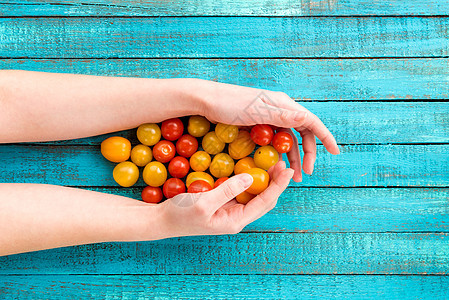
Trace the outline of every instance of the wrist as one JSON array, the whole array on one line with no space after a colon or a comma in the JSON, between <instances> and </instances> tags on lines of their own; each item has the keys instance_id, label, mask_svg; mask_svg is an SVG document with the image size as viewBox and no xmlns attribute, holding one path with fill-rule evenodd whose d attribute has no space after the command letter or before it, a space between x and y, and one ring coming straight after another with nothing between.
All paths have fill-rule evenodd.
<instances>
[{"instance_id":1,"label":"wrist","mask_svg":"<svg viewBox=\"0 0 449 300\"><path fill-rule=\"evenodd\" d=\"M183 78L181 79L169 79L174 81L176 97L181 102L180 105L186 107L188 113L184 115L200 115L204 116L205 111L207 111L208 105L207 98L203 96L202 89L202 84L203 80L199 79L191 78Z\"/></svg>"}]
</instances>

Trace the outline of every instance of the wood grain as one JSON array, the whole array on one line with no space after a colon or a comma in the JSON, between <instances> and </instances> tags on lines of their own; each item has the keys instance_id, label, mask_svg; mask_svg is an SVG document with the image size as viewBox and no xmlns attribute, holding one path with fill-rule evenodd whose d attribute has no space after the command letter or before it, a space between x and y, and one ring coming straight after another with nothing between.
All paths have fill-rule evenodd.
<instances>
[{"instance_id":1,"label":"wood grain","mask_svg":"<svg viewBox=\"0 0 449 300\"><path fill-rule=\"evenodd\" d=\"M354 298L361 299L384 298L387 294L389 298L426 299L444 299L449 292L449 276L367 276L345 275L338 276L328 275L315 276L311 275L221 275L200 276L192 275L106 275L98 276L80 275L76 276L58 275L30 275L26 276L0 276L0 294L7 298L20 299L40 299L48 297L70 299L88 298L101 299L115 299L128 298L137 299L150 297L160 299L173 299L176 294L176 298L189 299L296 299L299 291L302 299L312 299L323 298L327 299Z\"/></svg>"},{"instance_id":2,"label":"wood grain","mask_svg":"<svg viewBox=\"0 0 449 300\"><path fill-rule=\"evenodd\" d=\"M119 18L115 19L103 18L0 18L0 57L9 58L156 58L184 57L203 58L217 57L238 58L279 57L290 58L325 57L434 57L449 56L449 18L406 18L389 17L375 18L371 17L357 18L249 18L204 17L196 18Z\"/></svg>"},{"instance_id":3,"label":"wood grain","mask_svg":"<svg viewBox=\"0 0 449 300\"><path fill-rule=\"evenodd\" d=\"M449 261L449 233L423 233L247 233L233 235L175 238L153 242L125 243L111 243L95 244L0 257L0 274L171 274L329 274L447 274Z\"/></svg>"},{"instance_id":4,"label":"wood grain","mask_svg":"<svg viewBox=\"0 0 449 300\"><path fill-rule=\"evenodd\" d=\"M266 0L209 0L187 1L160 1L148 0L144 1L130 0L113 1L107 0L82 0L73 1L65 0L51 1L22 1L2 4L1 16L139 16L199 16L203 15L214 16L237 16L241 15L256 16L335 16L358 15L436 15L449 14L449 2L445 0L414 0L404 1L388 0L371 2L364 0L304 0L300 1L288 0L278 0L274 2Z\"/></svg>"},{"instance_id":5,"label":"wood grain","mask_svg":"<svg viewBox=\"0 0 449 300\"><path fill-rule=\"evenodd\" d=\"M418 188L289 188L280 196L276 208L260 219L244 228L244 232L265 232L269 231L284 232L414 232L449 232L449 208L447 204L449 200L449 189L443 188L436 189ZM89 190L120 195L140 200L142 188L96 188L90 187Z\"/></svg>"},{"instance_id":6,"label":"wood grain","mask_svg":"<svg viewBox=\"0 0 449 300\"><path fill-rule=\"evenodd\" d=\"M106 59L0 59L0 69L17 69L50 72L61 72L83 74L117 76L160 78L171 78L176 77L209 79L234 84L285 92L297 100L351 100L376 101L380 100L445 99L449 99L449 58L419 59L413 59Z\"/></svg>"},{"instance_id":7,"label":"wood grain","mask_svg":"<svg viewBox=\"0 0 449 300\"><path fill-rule=\"evenodd\" d=\"M305 175L302 183L291 183L292 186L324 186L328 187L337 186L347 187L394 186L412 186L445 187L449 186L449 179L447 175L448 165L449 144L443 145L371 145L341 146L341 155L335 156L325 153L322 146L318 146L318 156L315 166L315 170L312 176ZM116 186L111 174L115 165L105 160L101 155L99 147L91 146L45 146L23 145L0 145L0 155L3 159L0 171L0 182L48 183L52 184L76 186ZM139 179L138 186L143 186L143 182Z\"/></svg>"}]
</instances>

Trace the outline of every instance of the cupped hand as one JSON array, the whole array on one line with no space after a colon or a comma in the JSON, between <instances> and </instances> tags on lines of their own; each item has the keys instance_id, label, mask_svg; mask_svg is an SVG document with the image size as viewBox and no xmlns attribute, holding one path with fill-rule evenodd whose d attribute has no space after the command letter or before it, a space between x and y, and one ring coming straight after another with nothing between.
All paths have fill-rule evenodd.
<instances>
[{"instance_id":1,"label":"cupped hand","mask_svg":"<svg viewBox=\"0 0 449 300\"><path fill-rule=\"evenodd\" d=\"M282 92L277 92L202 80L195 80L192 85L193 93L203 104L203 109L201 113L211 121L243 126L249 126L259 124L268 124L283 128L293 135L295 144L293 149L288 155L288 159L295 172L293 179L298 182L302 180L301 161L297 138L289 128L292 128L301 134L304 156L302 167L306 174L312 174L316 157L316 137L322 142L328 152L335 155L340 153L336 140L320 119L304 107L297 103L286 94Z\"/></svg>"},{"instance_id":2,"label":"cupped hand","mask_svg":"<svg viewBox=\"0 0 449 300\"><path fill-rule=\"evenodd\" d=\"M268 171L271 179L267 189L246 204L240 204L234 198L239 194L247 189L252 184L252 177L247 174L241 174L231 177L215 189L207 192L194 194L190 193L180 194L159 204L166 228L170 228L170 236L212 235L225 234L234 234L239 232L248 224L259 218L275 207L279 196L286 188L295 171L286 167L285 162L280 161Z\"/></svg>"}]
</instances>

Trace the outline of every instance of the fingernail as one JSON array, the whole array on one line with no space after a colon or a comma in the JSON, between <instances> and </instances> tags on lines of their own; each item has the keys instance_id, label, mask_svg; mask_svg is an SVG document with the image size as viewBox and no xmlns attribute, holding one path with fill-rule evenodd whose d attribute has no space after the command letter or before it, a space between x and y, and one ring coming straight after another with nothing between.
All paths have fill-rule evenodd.
<instances>
[{"instance_id":1,"label":"fingernail","mask_svg":"<svg viewBox=\"0 0 449 300\"><path fill-rule=\"evenodd\" d=\"M307 116L307 112L296 112L294 120L297 122L300 122L305 120Z\"/></svg>"},{"instance_id":2,"label":"fingernail","mask_svg":"<svg viewBox=\"0 0 449 300\"><path fill-rule=\"evenodd\" d=\"M244 187L246 188L250 186L253 182L253 177L251 175L247 174L241 177L241 181Z\"/></svg>"}]
</instances>

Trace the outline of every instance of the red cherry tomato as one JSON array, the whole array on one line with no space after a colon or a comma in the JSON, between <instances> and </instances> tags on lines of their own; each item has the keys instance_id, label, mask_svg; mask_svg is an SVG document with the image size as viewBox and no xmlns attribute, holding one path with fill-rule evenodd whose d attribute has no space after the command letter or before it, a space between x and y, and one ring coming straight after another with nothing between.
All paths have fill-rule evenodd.
<instances>
[{"instance_id":1,"label":"red cherry tomato","mask_svg":"<svg viewBox=\"0 0 449 300\"><path fill-rule=\"evenodd\" d=\"M189 162L186 158L179 156L173 158L170 162L168 166L168 170L171 176L176 178L180 178L184 177L188 174L189 170L190 167Z\"/></svg>"},{"instance_id":2,"label":"red cherry tomato","mask_svg":"<svg viewBox=\"0 0 449 300\"><path fill-rule=\"evenodd\" d=\"M212 190L212 188L208 182L201 180L197 180L193 182L192 182L189 187L188 189L188 193L195 193L206 192Z\"/></svg>"},{"instance_id":3,"label":"red cherry tomato","mask_svg":"<svg viewBox=\"0 0 449 300\"><path fill-rule=\"evenodd\" d=\"M157 143L153 148L153 155L156 160L160 162L164 163L168 162L175 156L176 152L174 144L170 141L162 140Z\"/></svg>"},{"instance_id":4,"label":"red cherry tomato","mask_svg":"<svg viewBox=\"0 0 449 300\"><path fill-rule=\"evenodd\" d=\"M172 141L176 140L182 136L184 130L184 126L182 122L179 118L174 118L162 122L161 129L162 136L167 140Z\"/></svg>"},{"instance_id":5,"label":"red cherry tomato","mask_svg":"<svg viewBox=\"0 0 449 300\"><path fill-rule=\"evenodd\" d=\"M196 138L188 134L186 134L179 138L179 139L176 144L176 149L179 155L180 155L187 158L191 157L197 150L198 148L198 142Z\"/></svg>"},{"instance_id":6,"label":"red cherry tomato","mask_svg":"<svg viewBox=\"0 0 449 300\"><path fill-rule=\"evenodd\" d=\"M155 187L147 186L142 191L142 199L144 202L151 203L158 203L162 200L163 196L162 191L159 187Z\"/></svg>"},{"instance_id":7,"label":"red cherry tomato","mask_svg":"<svg viewBox=\"0 0 449 300\"><path fill-rule=\"evenodd\" d=\"M251 137L252 140L257 144L261 146L268 145L271 141L273 137L274 133L274 132L270 125L262 124L258 124L253 127L250 133Z\"/></svg>"},{"instance_id":8,"label":"red cherry tomato","mask_svg":"<svg viewBox=\"0 0 449 300\"><path fill-rule=\"evenodd\" d=\"M164 183L163 188L163 194L164 194L166 198L171 198L181 193L184 193L186 190L185 183L184 185L183 181L177 178L170 178Z\"/></svg>"},{"instance_id":9,"label":"red cherry tomato","mask_svg":"<svg viewBox=\"0 0 449 300\"><path fill-rule=\"evenodd\" d=\"M228 179L230 178L226 177L222 177L218 179L215 181L215 183L214 188L218 187L220 185Z\"/></svg>"},{"instance_id":10,"label":"red cherry tomato","mask_svg":"<svg viewBox=\"0 0 449 300\"><path fill-rule=\"evenodd\" d=\"M281 153L285 153L289 152L292 148L293 144L293 139L291 135L289 133L281 131L281 132L276 133L272 141L273 146L276 150L277 152Z\"/></svg>"}]
</instances>

